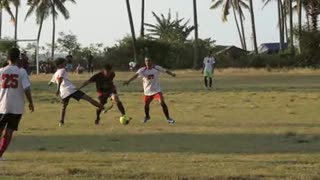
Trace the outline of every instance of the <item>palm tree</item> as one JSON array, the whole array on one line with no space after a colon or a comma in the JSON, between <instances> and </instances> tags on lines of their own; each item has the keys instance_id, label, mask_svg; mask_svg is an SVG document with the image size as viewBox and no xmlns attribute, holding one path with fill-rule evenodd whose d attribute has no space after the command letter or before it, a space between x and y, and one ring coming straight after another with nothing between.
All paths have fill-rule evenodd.
<instances>
[{"instance_id":1,"label":"palm tree","mask_svg":"<svg viewBox=\"0 0 320 180\"><path fill-rule=\"evenodd\" d=\"M29 0L28 3L30 7L27 13L26 19L27 18L35 11L36 13L36 20L37 24L39 24L38 36L38 40L40 40L41 31L42 29L43 21L51 15L53 24L52 29L53 27L52 32L51 57L52 61L54 59L55 45L55 34L56 26L55 22L58 16L59 12L62 14L65 19L68 19L70 16L69 12L66 8L65 6L65 2L69 1L75 4L75 0Z\"/></svg>"},{"instance_id":2,"label":"palm tree","mask_svg":"<svg viewBox=\"0 0 320 180\"><path fill-rule=\"evenodd\" d=\"M280 48L281 50L284 49L284 22L285 22L283 18L282 11L282 4L281 0L276 0L277 2L278 19L279 33ZM262 0L264 4L264 6L262 7L264 7L270 3L272 1L270 0Z\"/></svg>"},{"instance_id":3,"label":"palm tree","mask_svg":"<svg viewBox=\"0 0 320 180\"><path fill-rule=\"evenodd\" d=\"M2 37L2 17L3 11L1 10L5 9L10 16L12 21L14 21L15 17L12 12L10 6L10 4L11 0L0 0L0 40Z\"/></svg>"},{"instance_id":4,"label":"palm tree","mask_svg":"<svg viewBox=\"0 0 320 180\"><path fill-rule=\"evenodd\" d=\"M15 7L15 12L14 27L15 25L14 34L14 39L17 40L18 30L18 16L19 12L20 0L11 0Z\"/></svg>"},{"instance_id":5,"label":"palm tree","mask_svg":"<svg viewBox=\"0 0 320 180\"><path fill-rule=\"evenodd\" d=\"M145 0L140 0L142 1L141 8L141 24L140 35L143 39L144 37L144 27L145 13Z\"/></svg>"},{"instance_id":6,"label":"palm tree","mask_svg":"<svg viewBox=\"0 0 320 180\"><path fill-rule=\"evenodd\" d=\"M195 35L194 50L194 54L193 67L195 70L198 66L198 51L199 53L198 46L198 24L197 7L197 0L193 0L193 4L194 16L194 21Z\"/></svg>"},{"instance_id":7,"label":"palm tree","mask_svg":"<svg viewBox=\"0 0 320 180\"><path fill-rule=\"evenodd\" d=\"M160 16L156 14L153 11L152 13L156 20L156 24L151 24L145 23L145 27L146 26L150 28L146 30L150 32L147 35L149 38L158 39L169 42L184 42L190 34L195 28L195 26L189 26L189 20L183 23L184 19L184 18L173 20L172 19L171 13L169 10L168 17L165 17L162 13Z\"/></svg>"},{"instance_id":8,"label":"palm tree","mask_svg":"<svg viewBox=\"0 0 320 180\"><path fill-rule=\"evenodd\" d=\"M238 32L240 41L243 49L246 49L246 45L245 40L243 22L244 15L243 14L242 7L249 9L247 8L249 8L247 4L243 1L245 0L212 0L212 4L213 3L210 8L211 9L216 9L221 6L223 7L222 10L222 20L223 22L227 21L227 16L229 15L229 11L231 7L232 8L236 25ZM236 14L236 10L238 13L240 18L241 24L241 29L240 29L238 21Z\"/></svg>"},{"instance_id":9,"label":"palm tree","mask_svg":"<svg viewBox=\"0 0 320 180\"><path fill-rule=\"evenodd\" d=\"M289 8L289 12L290 26L290 51L293 56L295 52L294 45L293 39L294 41L293 34L293 11L292 4L292 0L289 0L288 4Z\"/></svg>"},{"instance_id":10,"label":"palm tree","mask_svg":"<svg viewBox=\"0 0 320 180\"><path fill-rule=\"evenodd\" d=\"M135 62L137 63L137 53L136 46L137 48L136 43L136 39L134 25L131 11L130 2L129 0L126 0L127 11L130 25L131 32L133 44L133 53L134 57L133 57Z\"/></svg>"},{"instance_id":11,"label":"palm tree","mask_svg":"<svg viewBox=\"0 0 320 180\"><path fill-rule=\"evenodd\" d=\"M249 0L250 8L251 19L252 31L253 36L254 50L257 55L258 53L257 40L256 36L255 21L254 15L253 4L252 0Z\"/></svg>"}]
</instances>

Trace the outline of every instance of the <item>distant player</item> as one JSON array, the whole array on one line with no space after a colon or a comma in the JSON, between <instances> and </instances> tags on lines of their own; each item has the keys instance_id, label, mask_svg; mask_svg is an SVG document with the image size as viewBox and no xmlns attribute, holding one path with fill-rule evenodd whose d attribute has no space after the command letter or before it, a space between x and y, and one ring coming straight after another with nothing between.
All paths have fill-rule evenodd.
<instances>
[{"instance_id":1,"label":"distant player","mask_svg":"<svg viewBox=\"0 0 320 180\"><path fill-rule=\"evenodd\" d=\"M87 63L88 69L88 73L93 73L94 71L94 67L93 60L94 62L94 57L91 52L92 51L89 51L87 57L88 65Z\"/></svg>"},{"instance_id":2,"label":"distant player","mask_svg":"<svg viewBox=\"0 0 320 180\"><path fill-rule=\"evenodd\" d=\"M129 67L130 71L134 71L136 69L137 65L137 63L133 61L130 61L129 63Z\"/></svg>"},{"instance_id":3,"label":"distant player","mask_svg":"<svg viewBox=\"0 0 320 180\"><path fill-rule=\"evenodd\" d=\"M27 73L24 69L20 69L16 64L19 60L20 52L18 48L14 48L9 50L7 58L8 58L8 65L0 69L0 138L5 130L4 136L2 137L0 147L0 160L4 160L3 155L10 143L12 138L13 132L18 130L18 126L24 111L24 93L29 103L29 108L32 113L34 111L34 107L30 88L31 84L28 77Z\"/></svg>"},{"instance_id":4,"label":"distant player","mask_svg":"<svg viewBox=\"0 0 320 180\"><path fill-rule=\"evenodd\" d=\"M106 64L101 72L98 73L92 76L89 80L85 81L81 87L78 89L81 89L91 83L95 83L96 85L96 89L98 94L98 98L101 104L104 105L106 104L109 98L111 98L113 102L117 104L118 109L123 117L124 115L125 117L125 109L117 94L117 91L115 86L113 82L115 75L114 71L112 69L112 65L108 64ZM99 125L101 111L99 108L96 112L96 117L95 124Z\"/></svg>"},{"instance_id":5,"label":"distant player","mask_svg":"<svg viewBox=\"0 0 320 180\"><path fill-rule=\"evenodd\" d=\"M150 104L154 98L159 101L160 105L162 106L163 112L165 115L168 123L170 124L174 124L175 122L169 115L169 111L164 99L160 86L159 77L161 72L164 72L174 77L176 76L176 74L163 68L162 67L157 65L153 65L152 61L150 58L146 58L145 61L145 67L140 68L133 77L128 80L128 81L124 82L124 85L129 85L129 83L139 77L141 77L143 81L144 95L144 103L145 117L143 121L145 123L151 119L149 112L150 110Z\"/></svg>"},{"instance_id":6,"label":"distant player","mask_svg":"<svg viewBox=\"0 0 320 180\"><path fill-rule=\"evenodd\" d=\"M60 119L59 123L59 126L62 126L64 124L66 109L68 105L70 98L76 99L78 102L81 98L82 99L87 101L100 110L102 110L105 108L100 103L94 100L90 97L81 91L76 89L76 87L72 84L68 78L67 72L65 68L66 64L66 59L62 58L58 58L56 61L57 71L56 71L48 85L52 85L53 83L57 84L57 86L56 95L61 97L62 101L62 106Z\"/></svg>"},{"instance_id":7,"label":"distant player","mask_svg":"<svg viewBox=\"0 0 320 180\"><path fill-rule=\"evenodd\" d=\"M202 72L204 76L204 82L205 86L207 89L212 88L212 79L214 71L215 58L213 57L212 52L213 51L209 51L208 56L204 58ZM209 84L208 82L209 79Z\"/></svg>"}]
</instances>

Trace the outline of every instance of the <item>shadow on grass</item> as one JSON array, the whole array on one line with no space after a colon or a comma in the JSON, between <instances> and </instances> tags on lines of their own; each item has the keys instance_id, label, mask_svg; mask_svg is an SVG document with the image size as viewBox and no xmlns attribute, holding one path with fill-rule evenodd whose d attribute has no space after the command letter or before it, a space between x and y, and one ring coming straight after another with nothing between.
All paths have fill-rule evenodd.
<instances>
[{"instance_id":1,"label":"shadow on grass","mask_svg":"<svg viewBox=\"0 0 320 180\"><path fill-rule=\"evenodd\" d=\"M104 136L98 135L80 135L58 136L42 136L26 135L16 136L10 148L10 151L33 151L56 152L151 152L155 152L198 153L217 154L248 153L252 154L273 153L320 153L320 140L315 136L310 135L298 136L294 136L266 134L187 134L177 133L175 134L142 134L112 135L112 134Z\"/></svg>"}]
</instances>

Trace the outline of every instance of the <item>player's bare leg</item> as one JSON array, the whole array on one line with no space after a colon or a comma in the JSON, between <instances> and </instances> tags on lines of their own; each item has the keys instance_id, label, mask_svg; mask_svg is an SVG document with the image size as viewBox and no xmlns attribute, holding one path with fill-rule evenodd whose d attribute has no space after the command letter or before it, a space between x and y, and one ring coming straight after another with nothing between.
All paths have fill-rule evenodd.
<instances>
[{"instance_id":1,"label":"player's bare leg","mask_svg":"<svg viewBox=\"0 0 320 180\"><path fill-rule=\"evenodd\" d=\"M62 103L61 112L60 116L60 120L59 125L60 127L64 125L65 116L67 107L69 102L67 101L63 102Z\"/></svg>"},{"instance_id":2,"label":"player's bare leg","mask_svg":"<svg viewBox=\"0 0 320 180\"><path fill-rule=\"evenodd\" d=\"M159 101L160 104L162 108L164 114L168 122L168 123L173 124L176 122L174 120L170 118L168 107L165 102L163 97L161 94L161 97Z\"/></svg>"},{"instance_id":3,"label":"player's bare leg","mask_svg":"<svg viewBox=\"0 0 320 180\"><path fill-rule=\"evenodd\" d=\"M206 88L208 88L208 83L207 76L205 76L204 79L204 83Z\"/></svg>"},{"instance_id":4,"label":"player's bare leg","mask_svg":"<svg viewBox=\"0 0 320 180\"><path fill-rule=\"evenodd\" d=\"M148 102L145 102L144 108L145 114L144 123L145 123L150 120L150 112L149 114L150 110L150 105L151 101L146 101Z\"/></svg>"},{"instance_id":5,"label":"player's bare leg","mask_svg":"<svg viewBox=\"0 0 320 180\"><path fill-rule=\"evenodd\" d=\"M94 106L101 110L104 110L104 106L87 95L84 95L80 98L84 100L85 100L90 103Z\"/></svg>"},{"instance_id":6,"label":"player's bare leg","mask_svg":"<svg viewBox=\"0 0 320 180\"><path fill-rule=\"evenodd\" d=\"M212 77L209 77L209 88L213 87L212 86Z\"/></svg>"},{"instance_id":7,"label":"player's bare leg","mask_svg":"<svg viewBox=\"0 0 320 180\"><path fill-rule=\"evenodd\" d=\"M113 102L117 104L117 107L120 112L122 115L123 117L125 114L125 109L122 103L119 98L116 94L113 94L111 97L113 101Z\"/></svg>"},{"instance_id":8,"label":"player's bare leg","mask_svg":"<svg viewBox=\"0 0 320 180\"><path fill-rule=\"evenodd\" d=\"M7 148L8 148L11 141L14 130L10 129L6 129L5 132L5 133L1 140L0 149L0 158L2 157Z\"/></svg>"}]
</instances>

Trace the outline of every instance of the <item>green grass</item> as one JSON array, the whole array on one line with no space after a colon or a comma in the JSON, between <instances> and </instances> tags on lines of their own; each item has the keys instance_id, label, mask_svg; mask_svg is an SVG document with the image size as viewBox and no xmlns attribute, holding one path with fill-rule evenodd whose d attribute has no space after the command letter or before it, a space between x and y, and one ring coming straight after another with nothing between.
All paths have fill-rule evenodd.
<instances>
[{"instance_id":1,"label":"green grass","mask_svg":"<svg viewBox=\"0 0 320 180\"><path fill-rule=\"evenodd\" d=\"M119 124L119 113L116 108L103 115L101 125L95 127L94 122L95 109L87 103L71 101L67 114L66 125L62 128L58 128L58 121L60 105L55 96L53 87L49 88L46 85L51 75L32 76L34 97L36 108L36 113L26 113L11 145L5 156L8 160L0 163L0 179L320 179L320 111L320 71L300 70L268 72L261 70L226 70L217 73L215 83L217 89L210 91L203 90L201 73L190 71L179 71L177 78L162 75L162 84L165 97L173 118L178 122L173 126L166 123L158 104L154 102L151 107L152 120L146 124L142 124L143 110L141 82L137 80L126 88L120 84L133 73L117 72L116 82L120 96L129 115L133 117L133 121L126 127ZM78 85L90 76L87 75L73 75L69 78ZM84 90L90 95L96 97L93 85Z\"/></svg>"}]
</instances>

